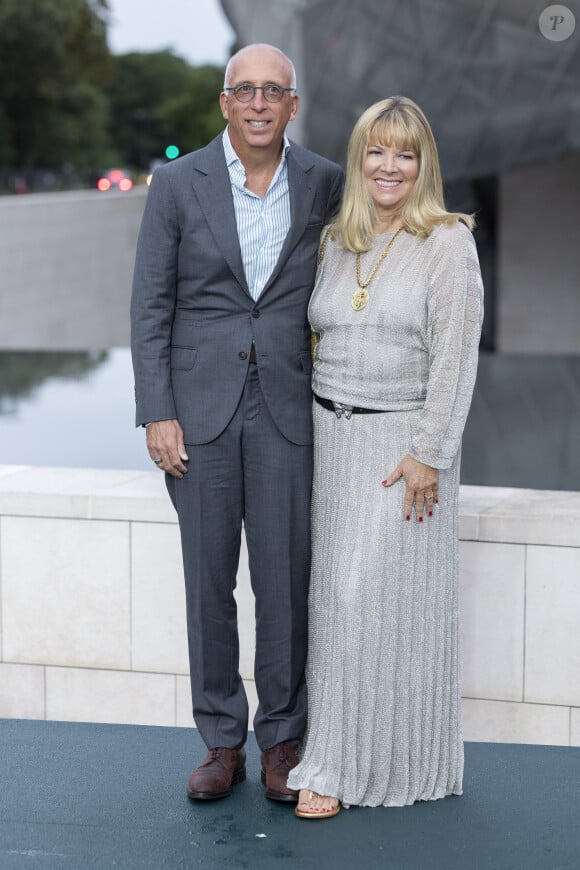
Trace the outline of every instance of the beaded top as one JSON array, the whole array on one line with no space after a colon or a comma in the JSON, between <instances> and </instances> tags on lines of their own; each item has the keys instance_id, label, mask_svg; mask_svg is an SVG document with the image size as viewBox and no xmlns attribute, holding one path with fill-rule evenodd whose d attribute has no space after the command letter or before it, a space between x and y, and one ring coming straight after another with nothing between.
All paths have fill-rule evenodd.
<instances>
[{"instance_id":1,"label":"beaded top","mask_svg":"<svg viewBox=\"0 0 580 870\"><path fill-rule=\"evenodd\" d=\"M475 242L469 229L460 221L451 227L441 224L425 239L403 233L377 271L370 300L364 310L354 311L350 302L357 287L355 254L340 248L329 238L308 310L312 329L321 334L313 376L313 392L324 398L357 406L392 411L424 409L412 442L411 455L434 468L448 468L458 451L475 381L483 311L483 289ZM389 234L377 234L370 250L360 256L363 274L370 269L385 246Z\"/></svg>"}]
</instances>

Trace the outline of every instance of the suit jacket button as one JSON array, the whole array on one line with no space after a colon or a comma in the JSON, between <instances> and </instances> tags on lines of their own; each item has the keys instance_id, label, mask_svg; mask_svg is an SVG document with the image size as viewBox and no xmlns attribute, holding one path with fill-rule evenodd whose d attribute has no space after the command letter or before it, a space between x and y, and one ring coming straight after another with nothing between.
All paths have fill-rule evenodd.
<instances>
[{"instance_id":1,"label":"suit jacket button","mask_svg":"<svg viewBox=\"0 0 580 870\"><path fill-rule=\"evenodd\" d=\"M260 317L260 311L258 310L253 310L252 313L252 317L256 318L256 319Z\"/></svg>"},{"instance_id":2,"label":"suit jacket button","mask_svg":"<svg viewBox=\"0 0 580 870\"><path fill-rule=\"evenodd\" d=\"M247 353L244 351L240 351L239 354L238 353L240 359L243 360L247 359Z\"/></svg>"}]
</instances>

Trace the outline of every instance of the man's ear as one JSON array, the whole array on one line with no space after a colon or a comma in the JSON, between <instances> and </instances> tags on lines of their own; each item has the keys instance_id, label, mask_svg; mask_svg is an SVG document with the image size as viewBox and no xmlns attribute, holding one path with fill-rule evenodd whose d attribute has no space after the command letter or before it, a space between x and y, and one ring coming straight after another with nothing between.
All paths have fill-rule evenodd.
<instances>
[{"instance_id":1,"label":"man's ear","mask_svg":"<svg viewBox=\"0 0 580 870\"><path fill-rule=\"evenodd\" d=\"M299 96L295 94L292 98L292 108L290 118L289 120L294 120L297 114L299 106Z\"/></svg>"}]
</instances>

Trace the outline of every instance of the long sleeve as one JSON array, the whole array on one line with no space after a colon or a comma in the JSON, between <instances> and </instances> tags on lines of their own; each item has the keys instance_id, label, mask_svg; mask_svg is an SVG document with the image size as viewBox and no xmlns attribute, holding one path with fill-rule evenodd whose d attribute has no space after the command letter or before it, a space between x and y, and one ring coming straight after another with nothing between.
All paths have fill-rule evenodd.
<instances>
[{"instance_id":1,"label":"long sleeve","mask_svg":"<svg viewBox=\"0 0 580 870\"><path fill-rule=\"evenodd\" d=\"M411 456L435 468L444 469L450 467L458 450L470 405L477 370L478 352L483 313L483 290L477 253L472 234L462 223L441 232L430 265L428 279L429 284L427 300L428 312L427 326L429 349L429 372L426 397L418 428L412 440Z\"/></svg>"},{"instance_id":2,"label":"long sleeve","mask_svg":"<svg viewBox=\"0 0 580 870\"><path fill-rule=\"evenodd\" d=\"M171 332L175 308L177 276L177 262L180 233L175 204L169 178L161 170L157 170L152 179L138 241L131 306L131 343L135 378L136 424L140 425L152 421L175 418L176 412L171 386L170 367L170 354Z\"/></svg>"}]
</instances>

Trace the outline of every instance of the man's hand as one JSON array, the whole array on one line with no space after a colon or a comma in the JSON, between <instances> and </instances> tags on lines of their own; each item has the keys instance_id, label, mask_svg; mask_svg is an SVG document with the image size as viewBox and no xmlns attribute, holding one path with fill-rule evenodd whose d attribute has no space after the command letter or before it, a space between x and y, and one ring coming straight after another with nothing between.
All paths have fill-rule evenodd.
<instances>
[{"instance_id":1,"label":"man's hand","mask_svg":"<svg viewBox=\"0 0 580 870\"><path fill-rule=\"evenodd\" d=\"M177 478L182 478L187 471L187 467L184 463L188 460L181 427L176 419L171 419L151 423L146 428L146 438L149 455L159 469L164 471Z\"/></svg>"},{"instance_id":2,"label":"man's hand","mask_svg":"<svg viewBox=\"0 0 580 870\"><path fill-rule=\"evenodd\" d=\"M432 516L434 503L438 503L438 470L422 463L407 454L383 483L384 486L391 486L403 477L406 485L404 501L404 519L410 520L414 503L416 516L419 522L423 521L424 508L426 507L428 516Z\"/></svg>"}]
</instances>

